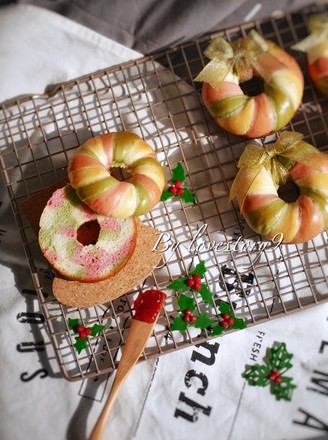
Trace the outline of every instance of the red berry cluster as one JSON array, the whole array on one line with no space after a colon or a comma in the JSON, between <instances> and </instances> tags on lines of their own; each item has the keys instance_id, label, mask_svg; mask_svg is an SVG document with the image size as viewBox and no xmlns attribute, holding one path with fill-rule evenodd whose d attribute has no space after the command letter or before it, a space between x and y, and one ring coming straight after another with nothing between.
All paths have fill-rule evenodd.
<instances>
[{"instance_id":1,"label":"red berry cluster","mask_svg":"<svg viewBox=\"0 0 328 440\"><path fill-rule=\"evenodd\" d=\"M234 320L230 315L225 313L226 314L221 315L223 319L220 323L221 326L223 327L227 327L234 324Z\"/></svg>"},{"instance_id":2,"label":"red berry cluster","mask_svg":"<svg viewBox=\"0 0 328 440\"><path fill-rule=\"evenodd\" d=\"M190 309L186 309L184 312L184 316L183 318L184 322L190 322L194 323L196 320L196 316L192 314Z\"/></svg>"},{"instance_id":3,"label":"red berry cluster","mask_svg":"<svg viewBox=\"0 0 328 440\"><path fill-rule=\"evenodd\" d=\"M77 332L78 332L79 336L81 339L85 339L87 336L91 335L91 329L89 328L87 328L82 325L78 325L76 328Z\"/></svg>"},{"instance_id":4,"label":"red berry cluster","mask_svg":"<svg viewBox=\"0 0 328 440\"><path fill-rule=\"evenodd\" d=\"M182 195L184 192L184 188L182 186L182 182L179 180L174 180L173 182L173 186L170 186L168 189L169 192L173 194Z\"/></svg>"},{"instance_id":5,"label":"red berry cluster","mask_svg":"<svg viewBox=\"0 0 328 440\"><path fill-rule=\"evenodd\" d=\"M186 285L194 290L201 290L201 279L200 275L196 274L186 280L185 283Z\"/></svg>"},{"instance_id":6,"label":"red berry cluster","mask_svg":"<svg viewBox=\"0 0 328 440\"><path fill-rule=\"evenodd\" d=\"M272 382L276 382L277 384L281 384L282 380L282 376L281 378L279 371L275 369L269 374L268 379Z\"/></svg>"}]
</instances>

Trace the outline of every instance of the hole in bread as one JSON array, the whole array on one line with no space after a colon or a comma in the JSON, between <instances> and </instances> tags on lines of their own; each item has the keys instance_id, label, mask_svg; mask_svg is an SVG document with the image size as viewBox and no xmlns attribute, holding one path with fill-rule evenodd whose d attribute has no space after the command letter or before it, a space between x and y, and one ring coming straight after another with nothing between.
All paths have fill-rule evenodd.
<instances>
[{"instance_id":1,"label":"hole in bread","mask_svg":"<svg viewBox=\"0 0 328 440\"><path fill-rule=\"evenodd\" d=\"M279 186L278 190L278 194L280 198L284 201L288 203L292 203L296 201L300 195L300 191L298 186L292 180L288 180L285 184Z\"/></svg>"},{"instance_id":2,"label":"hole in bread","mask_svg":"<svg viewBox=\"0 0 328 440\"><path fill-rule=\"evenodd\" d=\"M262 80L254 76L253 78L242 83L240 83L240 86L245 95L250 96L256 96L263 92L264 91L263 82Z\"/></svg>"},{"instance_id":3,"label":"hole in bread","mask_svg":"<svg viewBox=\"0 0 328 440\"><path fill-rule=\"evenodd\" d=\"M110 174L116 179L120 181L128 181L132 176L125 168L121 167L113 167L109 169Z\"/></svg>"},{"instance_id":4,"label":"hole in bread","mask_svg":"<svg viewBox=\"0 0 328 440\"><path fill-rule=\"evenodd\" d=\"M92 245L96 244L98 240L100 231L100 226L97 220L93 220L91 221L83 223L78 229L77 232L77 239L82 245L86 246L91 244Z\"/></svg>"}]
</instances>

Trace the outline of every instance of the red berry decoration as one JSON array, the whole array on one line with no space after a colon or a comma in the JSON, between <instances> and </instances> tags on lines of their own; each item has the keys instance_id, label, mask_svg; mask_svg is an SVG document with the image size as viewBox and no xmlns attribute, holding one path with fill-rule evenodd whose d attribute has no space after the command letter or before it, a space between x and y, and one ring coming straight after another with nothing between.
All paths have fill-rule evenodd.
<instances>
[{"instance_id":1,"label":"red berry decoration","mask_svg":"<svg viewBox=\"0 0 328 440\"><path fill-rule=\"evenodd\" d=\"M275 381L277 384L281 384L282 382L282 378L280 375L276 377Z\"/></svg>"},{"instance_id":2,"label":"red berry decoration","mask_svg":"<svg viewBox=\"0 0 328 440\"><path fill-rule=\"evenodd\" d=\"M282 342L272 347L264 360L264 364L258 364L249 366L243 374L242 376L248 381L249 385L264 387L270 385L270 390L272 394L274 394L277 400L283 399L289 401L291 400L293 390L297 387L292 382L292 377L285 376L285 374L292 366L291 359L294 356L287 351L286 344Z\"/></svg>"},{"instance_id":3,"label":"red berry decoration","mask_svg":"<svg viewBox=\"0 0 328 440\"><path fill-rule=\"evenodd\" d=\"M200 284L201 282L201 276L197 274L194 274L193 277L193 279L196 284Z\"/></svg>"},{"instance_id":4,"label":"red berry decoration","mask_svg":"<svg viewBox=\"0 0 328 440\"><path fill-rule=\"evenodd\" d=\"M228 320L230 317L230 315L226 313L224 313L223 315L222 313L222 317L224 320Z\"/></svg>"},{"instance_id":5,"label":"red berry decoration","mask_svg":"<svg viewBox=\"0 0 328 440\"><path fill-rule=\"evenodd\" d=\"M196 320L196 316L193 315L190 309L186 309L184 312L183 321L187 323L192 322L190 323L194 323Z\"/></svg>"},{"instance_id":6,"label":"red berry decoration","mask_svg":"<svg viewBox=\"0 0 328 440\"><path fill-rule=\"evenodd\" d=\"M76 337L76 341L74 347L78 353L87 348L88 336L96 336L104 330L105 326L98 324L94 324L91 328L85 327L81 324L79 319L75 318L68 318L68 325L69 329L73 330L75 334L78 334L78 337Z\"/></svg>"},{"instance_id":7,"label":"red berry decoration","mask_svg":"<svg viewBox=\"0 0 328 440\"><path fill-rule=\"evenodd\" d=\"M223 321L219 324L223 327L228 327L228 325L229 325L227 321L223 320L225 321Z\"/></svg>"},{"instance_id":8,"label":"red berry decoration","mask_svg":"<svg viewBox=\"0 0 328 440\"><path fill-rule=\"evenodd\" d=\"M185 176L185 172L183 167L181 163L178 163L176 167L172 171L172 176L169 180L169 184L168 188L163 190L161 197L161 201L166 201L174 196L175 196L181 199L186 203L190 203L195 204L195 198L194 194L190 191L188 187L184 186Z\"/></svg>"},{"instance_id":9,"label":"red berry decoration","mask_svg":"<svg viewBox=\"0 0 328 440\"><path fill-rule=\"evenodd\" d=\"M189 287L193 287L195 283L193 279L194 278L188 278L186 281L186 285Z\"/></svg>"},{"instance_id":10,"label":"red berry decoration","mask_svg":"<svg viewBox=\"0 0 328 440\"><path fill-rule=\"evenodd\" d=\"M233 325L234 323L234 319L231 317L230 317L225 321L229 324L227 325Z\"/></svg>"},{"instance_id":11,"label":"red berry decoration","mask_svg":"<svg viewBox=\"0 0 328 440\"><path fill-rule=\"evenodd\" d=\"M201 290L201 284L199 283L194 283L193 288L193 289L197 291L200 290Z\"/></svg>"}]
</instances>

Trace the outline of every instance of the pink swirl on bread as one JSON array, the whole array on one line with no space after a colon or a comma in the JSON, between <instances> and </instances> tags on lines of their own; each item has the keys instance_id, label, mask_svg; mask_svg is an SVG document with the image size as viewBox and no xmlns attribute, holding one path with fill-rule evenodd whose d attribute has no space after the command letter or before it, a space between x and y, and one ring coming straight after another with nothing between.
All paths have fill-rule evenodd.
<instances>
[{"instance_id":1,"label":"pink swirl on bread","mask_svg":"<svg viewBox=\"0 0 328 440\"><path fill-rule=\"evenodd\" d=\"M148 212L159 202L165 183L164 171L156 157L155 151L142 139L136 134L124 132L110 133L90 139L86 143L79 147L70 159L68 165L68 175L70 182L80 199L94 211L102 215L123 218L142 215ZM113 177L110 173L110 169L115 167L125 168L131 176L127 181L121 181Z\"/></svg>"},{"instance_id":2,"label":"pink swirl on bread","mask_svg":"<svg viewBox=\"0 0 328 440\"><path fill-rule=\"evenodd\" d=\"M38 238L41 250L52 266L67 279L83 282L96 282L111 277L121 270L133 254L136 243L136 227L134 219L120 219L102 216L95 213L82 203L71 186L69 185L54 191L42 213L40 220L40 228ZM85 242L86 234L80 236L79 232L83 226L87 228L97 223L100 235L92 234L92 240Z\"/></svg>"}]
</instances>

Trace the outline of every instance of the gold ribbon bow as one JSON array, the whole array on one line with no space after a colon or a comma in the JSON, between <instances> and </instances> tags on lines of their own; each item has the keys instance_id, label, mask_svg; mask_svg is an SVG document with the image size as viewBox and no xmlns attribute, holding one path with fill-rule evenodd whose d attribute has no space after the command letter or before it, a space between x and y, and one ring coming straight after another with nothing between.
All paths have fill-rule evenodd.
<instances>
[{"instance_id":1,"label":"gold ribbon bow","mask_svg":"<svg viewBox=\"0 0 328 440\"><path fill-rule=\"evenodd\" d=\"M286 131L282 133L278 140L273 144L265 148L258 145L252 144L247 145L239 160L238 165L239 170L232 185L229 196L230 200L237 198L240 205L242 207L244 200L249 189L255 179L264 167L271 173L273 181L276 187L286 182L289 175L290 168L297 162L304 162L306 158L313 152L317 152L316 148L303 141L303 135L299 133Z\"/></svg>"},{"instance_id":2,"label":"gold ribbon bow","mask_svg":"<svg viewBox=\"0 0 328 440\"><path fill-rule=\"evenodd\" d=\"M307 53L309 63L313 64L325 51L328 57L328 16L323 14L317 14L313 15L309 18L309 26L310 34L306 38L292 46L291 47L292 49Z\"/></svg>"},{"instance_id":3,"label":"gold ribbon bow","mask_svg":"<svg viewBox=\"0 0 328 440\"><path fill-rule=\"evenodd\" d=\"M211 60L203 69L195 79L196 81L209 83L213 88L218 88L230 72L236 73L241 83L253 77L253 68L261 74L257 61L258 57L264 52L269 52L269 46L265 40L254 30L249 32L246 38L240 38L230 43L221 37L215 39L205 50L204 55Z\"/></svg>"}]
</instances>

